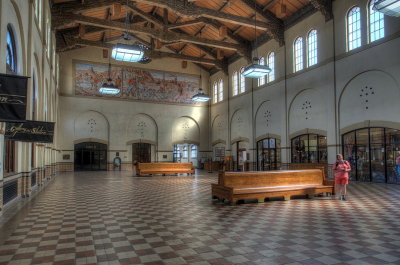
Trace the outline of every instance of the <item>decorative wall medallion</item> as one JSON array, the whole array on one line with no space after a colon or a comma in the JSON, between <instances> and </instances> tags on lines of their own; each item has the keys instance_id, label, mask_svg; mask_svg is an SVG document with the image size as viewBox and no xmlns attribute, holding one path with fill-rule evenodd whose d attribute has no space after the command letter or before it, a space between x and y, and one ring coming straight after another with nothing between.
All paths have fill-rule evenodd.
<instances>
[{"instance_id":1,"label":"decorative wall medallion","mask_svg":"<svg viewBox=\"0 0 400 265\"><path fill-rule=\"evenodd\" d=\"M137 123L136 127L137 127L136 131L140 136L140 138L144 138L145 132L145 128L147 128L147 126L145 122L143 121L141 121Z\"/></svg>"},{"instance_id":2,"label":"decorative wall medallion","mask_svg":"<svg viewBox=\"0 0 400 265\"><path fill-rule=\"evenodd\" d=\"M271 118L271 112L268 110L267 109L264 113L264 115L263 115L265 120L266 126L269 127L269 123Z\"/></svg>"},{"instance_id":3,"label":"decorative wall medallion","mask_svg":"<svg viewBox=\"0 0 400 265\"><path fill-rule=\"evenodd\" d=\"M302 110L304 114L306 120L312 119L311 118L311 107L312 109L311 102L309 101L305 101L302 105Z\"/></svg>"},{"instance_id":4,"label":"decorative wall medallion","mask_svg":"<svg viewBox=\"0 0 400 265\"><path fill-rule=\"evenodd\" d=\"M190 127L188 122L184 122L182 125L182 129L184 130L184 138L185 140L188 139L188 132L190 128Z\"/></svg>"},{"instance_id":5,"label":"decorative wall medallion","mask_svg":"<svg viewBox=\"0 0 400 265\"><path fill-rule=\"evenodd\" d=\"M95 128L97 124L95 120L92 118L90 119L89 119L87 123L89 126L89 133L92 134L95 132Z\"/></svg>"},{"instance_id":6,"label":"decorative wall medallion","mask_svg":"<svg viewBox=\"0 0 400 265\"><path fill-rule=\"evenodd\" d=\"M370 99L375 93L374 89L371 87L365 86L365 87L361 89L360 94L360 98L362 102L362 103L365 107L365 109L369 109L369 103Z\"/></svg>"}]
</instances>

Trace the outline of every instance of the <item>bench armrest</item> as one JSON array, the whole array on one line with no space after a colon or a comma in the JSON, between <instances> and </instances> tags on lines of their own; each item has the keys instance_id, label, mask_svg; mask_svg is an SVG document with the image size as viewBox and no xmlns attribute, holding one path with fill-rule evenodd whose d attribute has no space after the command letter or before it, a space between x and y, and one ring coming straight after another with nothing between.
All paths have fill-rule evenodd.
<instances>
[{"instance_id":1,"label":"bench armrest","mask_svg":"<svg viewBox=\"0 0 400 265\"><path fill-rule=\"evenodd\" d=\"M327 186L334 186L335 184L334 180L326 179L324 179L323 184Z\"/></svg>"}]
</instances>

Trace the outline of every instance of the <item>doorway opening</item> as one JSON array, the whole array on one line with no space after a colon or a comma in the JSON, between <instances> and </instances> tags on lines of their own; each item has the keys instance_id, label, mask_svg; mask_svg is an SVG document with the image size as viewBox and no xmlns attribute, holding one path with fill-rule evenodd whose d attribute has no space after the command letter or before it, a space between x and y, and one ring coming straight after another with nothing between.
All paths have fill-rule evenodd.
<instances>
[{"instance_id":1,"label":"doorway opening","mask_svg":"<svg viewBox=\"0 0 400 265\"><path fill-rule=\"evenodd\" d=\"M193 144L185 143L181 143L183 144L176 144L174 145L173 158L173 162L178 163L188 163L192 162L194 167L197 167L198 159L198 146Z\"/></svg>"},{"instance_id":2,"label":"doorway opening","mask_svg":"<svg viewBox=\"0 0 400 265\"><path fill-rule=\"evenodd\" d=\"M75 144L74 150L75 152L75 160L74 167L75 171L92 171L107 170L107 145L102 143L94 142L82 142L84 143Z\"/></svg>"},{"instance_id":3,"label":"doorway opening","mask_svg":"<svg viewBox=\"0 0 400 265\"><path fill-rule=\"evenodd\" d=\"M141 163L150 163L152 159L151 158L152 150L151 152L152 146L152 145L148 143L133 143L132 146L132 161L135 162L135 161Z\"/></svg>"}]
</instances>

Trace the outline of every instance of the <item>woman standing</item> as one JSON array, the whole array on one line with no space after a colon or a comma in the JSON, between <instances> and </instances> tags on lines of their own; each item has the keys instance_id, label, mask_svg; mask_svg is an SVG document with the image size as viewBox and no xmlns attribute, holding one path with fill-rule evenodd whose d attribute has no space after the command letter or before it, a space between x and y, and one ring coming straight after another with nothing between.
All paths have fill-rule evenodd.
<instances>
[{"instance_id":1,"label":"woman standing","mask_svg":"<svg viewBox=\"0 0 400 265\"><path fill-rule=\"evenodd\" d=\"M343 156L340 154L336 154L337 159L336 163L333 165L333 169L335 173L334 175L335 177L335 191L336 195L338 195L340 200L346 200L345 196L346 194L346 185L348 184L349 176L349 172L351 171L351 167L349 162L345 160L343 160Z\"/></svg>"}]
</instances>

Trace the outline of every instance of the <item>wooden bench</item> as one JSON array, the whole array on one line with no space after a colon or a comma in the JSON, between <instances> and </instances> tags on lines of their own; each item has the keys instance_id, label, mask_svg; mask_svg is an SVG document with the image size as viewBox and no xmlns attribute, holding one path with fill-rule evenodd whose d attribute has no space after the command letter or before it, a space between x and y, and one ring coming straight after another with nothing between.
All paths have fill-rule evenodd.
<instances>
[{"instance_id":1,"label":"wooden bench","mask_svg":"<svg viewBox=\"0 0 400 265\"><path fill-rule=\"evenodd\" d=\"M194 174L195 172L192 163L138 163L137 168L137 175L156 174L164 174L162 175L171 174L178 174L183 173Z\"/></svg>"},{"instance_id":2,"label":"wooden bench","mask_svg":"<svg viewBox=\"0 0 400 265\"><path fill-rule=\"evenodd\" d=\"M326 178L328 175L328 164L326 163L290 163L289 166L289 170L296 170L313 169L323 169Z\"/></svg>"},{"instance_id":3,"label":"wooden bench","mask_svg":"<svg viewBox=\"0 0 400 265\"><path fill-rule=\"evenodd\" d=\"M290 200L291 196L296 195L306 195L311 199L315 194L326 193L334 193L334 187L332 181L325 181L323 170L317 169L312 170L298 170L276 171L230 172L219 172L219 184L212 184L212 197L222 200L228 200L232 205L239 200L252 199L256 199L260 202L264 202L265 198L274 197L284 197L285 200Z\"/></svg>"}]
</instances>

